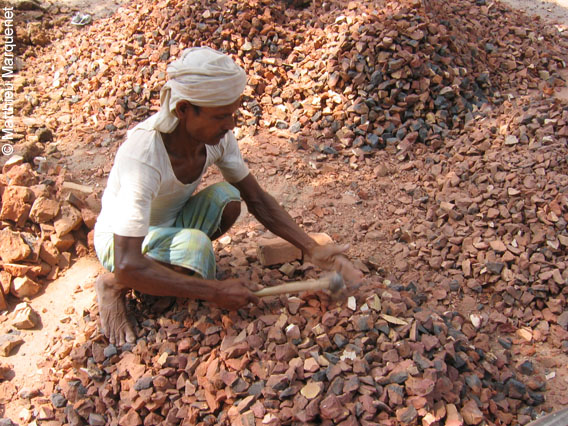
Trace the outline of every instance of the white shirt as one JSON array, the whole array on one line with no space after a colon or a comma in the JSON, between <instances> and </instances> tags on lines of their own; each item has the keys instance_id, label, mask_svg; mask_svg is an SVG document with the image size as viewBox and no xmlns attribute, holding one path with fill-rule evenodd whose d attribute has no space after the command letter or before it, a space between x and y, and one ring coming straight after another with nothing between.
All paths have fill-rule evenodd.
<instances>
[{"instance_id":1,"label":"white shirt","mask_svg":"<svg viewBox=\"0 0 568 426\"><path fill-rule=\"evenodd\" d=\"M225 180L231 183L238 182L246 177L249 171L242 157L234 134L230 130L215 147L206 145L206 162L198 179L190 184L184 184L177 179L174 173L160 133L152 128L152 122L154 115L130 131L125 142L118 149L102 199L102 208L95 227L95 234L110 232L121 236L140 237L147 235L149 226L158 226L167 227L173 224L178 213L198 186L205 171L213 164L219 168Z\"/></svg>"}]
</instances>

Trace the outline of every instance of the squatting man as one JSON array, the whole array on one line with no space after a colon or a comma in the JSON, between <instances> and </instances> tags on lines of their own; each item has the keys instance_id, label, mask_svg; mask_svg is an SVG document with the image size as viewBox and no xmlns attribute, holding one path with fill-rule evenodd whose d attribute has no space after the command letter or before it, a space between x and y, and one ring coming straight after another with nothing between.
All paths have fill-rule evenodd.
<instances>
[{"instance_id":1,"label":"squatting man","mask_svg":"<svg viewBox=\"0 0 568 426\"><path fill-rule=\"evenodd\" d=\"M169 296L205 300L227 310L234 310L259 301L249 288L252 284L243 277L220 280L216 279L215 257L211 241L222 235L234 224L240 213L241 199L245 202L249 211L269 230L301 249L306 259L324 270L336 270L342 273L347 282L359 281L363 275L343 255L348 245L319 245L302 230L272 196L263 190L244 162L232 130L235 126L235 118L246 83L246 73L230 57L207 47L186 49L180 58L167 67L168 79L160 93L161 108L158 112L129 131L126 139L117 152L102 199L102 210L96 223L94 240L96 253L103 266L109 271L98 278L96 285L102 330L112 343L118 345L135 341L135 332L126 315L125 293L130 289L153 296ZM205 171L214 164L219 168L225 180L194 193Z\"/></svg>"}]
</instances>

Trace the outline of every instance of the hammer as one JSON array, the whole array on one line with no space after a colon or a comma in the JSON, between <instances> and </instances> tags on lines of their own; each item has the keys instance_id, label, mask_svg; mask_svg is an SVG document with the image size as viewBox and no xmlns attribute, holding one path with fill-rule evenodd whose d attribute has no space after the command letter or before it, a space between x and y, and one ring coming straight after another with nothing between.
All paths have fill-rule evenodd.
<instances>
[{"instance_id":1,"label":"hammer","mask_svg":"<svg viewBox=\"0 0 568 426\"><path fill-rule=\"evenodd\" d=\"M292 282L265 288L252 293L258 297L263 297L291 293L297 293L305 291L312 291L324 289L328 289L332 295L339 293L345 286L344 280L339 273L336 272L328 276L315 280L308 280Z\"/></svg>"}]
</instances>

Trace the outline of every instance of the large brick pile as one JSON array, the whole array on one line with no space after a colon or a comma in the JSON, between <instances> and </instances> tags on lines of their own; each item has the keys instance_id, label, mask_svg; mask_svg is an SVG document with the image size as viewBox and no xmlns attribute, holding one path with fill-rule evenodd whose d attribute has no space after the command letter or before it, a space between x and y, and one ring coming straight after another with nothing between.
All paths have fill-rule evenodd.
<instances>
[{"instance_id":1,"label":"large brick pile","mask_svg":"<svg viewBox=\"0 0 568 426\"><path fill-rule=\"evenodd\" d=\"M41 174L34 170L30 163L24 162L22 157L13 156L4 166L0 175L0 192L2 199L0 214L0 257L1 261L0 282L0 309L7 309L5 297L11 295L19 299L32 297L42 289L42 285L54 279L70 265L73 257L84 255L88 252L87 234L94 226L98 209L98 202L94 194L85 193L90 188L64 181L64 174Z\"/></svg>"}]
</instances>

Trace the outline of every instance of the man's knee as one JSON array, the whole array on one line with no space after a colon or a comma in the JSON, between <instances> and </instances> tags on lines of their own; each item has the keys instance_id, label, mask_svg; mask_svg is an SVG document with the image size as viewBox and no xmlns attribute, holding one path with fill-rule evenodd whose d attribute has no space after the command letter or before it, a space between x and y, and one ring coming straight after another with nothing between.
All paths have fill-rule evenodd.
<instances>
[{"instance_id":1,"label":"man's knee","mask_svg":"<svg viewBox=\"0 0 568 426\"><path fill-rule=\"evenodd\" d=\"M224 222L230 226L237 220L241 212L241 201L230 201L225 207L222 216L222 222Z\"/></svg>"},{"instance_id":2,"label":"man's knee","mask_svg":"<svg viewBox=\"0 0 568 426\"><path fill-rule=\"evenodd\" d=\"M230 201L225 207L222 214L221 219L218 230L211 236L211 239L214 240L218 238L230 229L232 225L236 222L241 212L241 205L240 201Z\"/></svg>"}]
</instances>

